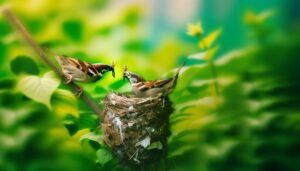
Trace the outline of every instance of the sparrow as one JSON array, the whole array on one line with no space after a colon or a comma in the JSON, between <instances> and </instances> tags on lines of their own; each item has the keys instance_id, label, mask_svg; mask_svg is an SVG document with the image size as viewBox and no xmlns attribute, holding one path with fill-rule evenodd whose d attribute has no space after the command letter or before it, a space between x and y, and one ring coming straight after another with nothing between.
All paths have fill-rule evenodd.
<instances>
[{"instance_id":1,"label":"sparrow","mask_svg":"<svg viewBox=\"0 0 300 171\"><path fill-rule=\"evenodd\" d=\"M124 64L123 79L127 79L131 85L134 94L138 97L152 97L156 96L161 95L165 96L172 92L173 89L175 88L180 70L181 70L185 63L183 63L177 70L173 77L167 79L161 80L147 81L143 78L137 74L127 71L127 66L125 65Z\"/></svg>"},{"instance_id":2,"label":"sparrow","mask_svg":"<svg viewBox=\"0 0 300 171\"><path fill-rule=\"evenodd\" d=\"M72 81L85 82L95 82L101 79L103 75L107 72L111 71L112 72L112 76L115 77L114 64L110 65L105 64L101 63L97 63L93 64L70 57L55 55L56 59L60 65L63 73L66 78L66 82L64 83L68 84ZM81 87L78 93L79 97L82 94L83 90Z\"/></svg>"}]
</instances>

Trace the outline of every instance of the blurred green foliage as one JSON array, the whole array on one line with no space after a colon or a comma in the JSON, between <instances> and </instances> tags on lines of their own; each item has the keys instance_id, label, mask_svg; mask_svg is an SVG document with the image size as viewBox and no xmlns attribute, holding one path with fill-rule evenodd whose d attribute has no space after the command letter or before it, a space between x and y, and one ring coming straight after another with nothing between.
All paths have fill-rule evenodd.
<instances>
[{"instance_id":1,"label":"blurred green foliage","mask_svg":"<svg viewBox=\"0 0 300 171\"><path fill-rule=\"evenodd\" d=\"M252 37L246 40L247 45L239 48L232 46L230 51L220 55L210 54L209 60L213 60L218 76L214 76L207 60L201 60L198 53L208 52L212 49L199 50L199 42L187 36L176 36L186 32L185 28L177 32L171 32L168 37L154 43L149 40L144 23L145 16L143 7L135 4L110 9L108 0L73 1L69 0L57 4L49 0L43 1L10 1L14 10L29 29L40 45L48 47L58 53L76 57L85 61L110 63L117 60L116 79L106 76L100 81L94 84L81 84L103 108L101 101L110 90L125 93L132 91L129 84L122 80L122 65L127 64L129 69L142 75L149 80L161 78L171 74L169 71L185 60L187 64L179 78L176 90L170 95L176 112L170 116L171 135L168 142L168 170L188 170L192 171L205 170L300 170L300 150L300 114L300 99L299 60L297 52L300 48L300 32L285 31L274 26L272 21L284 13L269 11L258 13L249 10L245 12L245 32L251 33ZM62 84L54 88L45 100L45 94L30 96L26 95L27 90L20 89L20 82L29 77L42 79L49 69L31 50L11 28L1 14L0 19L0 164L0 170L10 171L21 170L31 171L50 170L130 170L116 160L109 149L102 142L99 116L94 115L86 104L79 100ZM214 82L218 83L221 93L216 96ZM214 46L222 46L222 41L216 41ZM51 109L46 107L49 97ZM206 34L215 31L204 29ZM230 39L238 39L235 35L231 35ZM202 22L204 28L210 23ZM232 24L241 24L244 22L240 21ZM230 30L223 29L223 34Z\"/></svg>"},{"instance_id":2,"label":"blurred green foliage","mask_svg":"<svg viewBox=\"0 0 300 171\"><path fill-rule=\"evenodd\" d=\"M35 62L30 58L25 56L19 56L10 62L11 66L10 67L13 73L18 75L23 73L33 75L38 75L39 73L39 69Z\"/></svg>"},{"instance_id":3,"label":"blurred green foliage","mask_svg":"<svg viewBox=\"0 0 300 171\"><path fill-rule=\"evenodd\" d=\"M70 21L65 21L62 26L63 33L72 40L76 41L80 41L82 40L84 31L83 26L81 22L82 21L72 20L68 20Z\"/></svg>"}]
</instances>

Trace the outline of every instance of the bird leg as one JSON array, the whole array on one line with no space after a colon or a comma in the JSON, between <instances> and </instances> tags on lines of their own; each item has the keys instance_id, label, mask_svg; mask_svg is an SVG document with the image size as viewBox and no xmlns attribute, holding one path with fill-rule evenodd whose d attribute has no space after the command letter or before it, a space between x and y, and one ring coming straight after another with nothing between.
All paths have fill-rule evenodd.
<instances>
[{"instance_id":1,"label":"bird leg","mask_svg":"<svg viewBox=\"0 0 300 171\"><path fill-rule=\"evenodd\" d=\"M81 96L83 92L83 88L82 87L78 87L76 94L76 96L80 97Z\"/></svg>"},{"instance_id":2,"label":"bird leg","mask_svg":"<svg viewBox=\"0 0 300 171\"><path fill-rule=\"evenodd\" d=\"M65 84L70 84L71 82L72 80L73 82L73 76L69 74L66 73L64 74L65 78ZM77 92L74 94L79 97L81 96L83 92L83 88L81 87L77 87L77 91L76 89Z\"/></svg>"}]
</instances>

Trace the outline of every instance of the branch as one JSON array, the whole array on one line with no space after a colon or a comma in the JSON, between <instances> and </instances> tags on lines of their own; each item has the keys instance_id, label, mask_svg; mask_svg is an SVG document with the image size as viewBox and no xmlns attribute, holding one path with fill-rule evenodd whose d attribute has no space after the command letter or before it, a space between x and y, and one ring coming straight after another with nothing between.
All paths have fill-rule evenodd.
<instances>
[{"instance_id":1,"label":"branch","mask_svg":"<svg viewBox=\"0 0 300 171\"><path fill-rule=\"evenodd\" d=\"M33 49L44 62L61 78L64 79L64 76L61 70L57 68L55 64L52 62L44 51L35 41L21 22L14 14L9 8L5 7L2 11L4 15L7 19L15 28L18 32L20 32L23 37L26 41ZM99 115L101 114L101 110L95 101L89 97L86 93L83 93L80 97L92 110L94 112ZM72 83L66 85L74 92L76 92L80 87L76 84L74 82L70 82Z\"/></svg>"}]
</instances>

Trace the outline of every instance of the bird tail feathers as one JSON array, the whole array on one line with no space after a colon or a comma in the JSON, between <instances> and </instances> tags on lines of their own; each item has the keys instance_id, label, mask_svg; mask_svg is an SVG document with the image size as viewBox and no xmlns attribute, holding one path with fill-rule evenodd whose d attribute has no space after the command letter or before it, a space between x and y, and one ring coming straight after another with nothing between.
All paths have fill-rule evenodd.
<instances>
[{"instance_id":1,"label":"bird tail feathers","mask_svg":"<svg viewBox=\"0 0 300 171\"><path fill-rule=\"evenodd\" d=\"M173 88L174 87L176 86L178 77L181 70L184 66L185 64L185 62L183 62L183 63L177 70L174 76L173 77L173 82L172 80L173 84Z\"/></svg>"}]
</instances>

